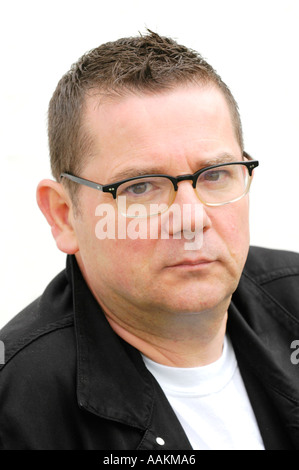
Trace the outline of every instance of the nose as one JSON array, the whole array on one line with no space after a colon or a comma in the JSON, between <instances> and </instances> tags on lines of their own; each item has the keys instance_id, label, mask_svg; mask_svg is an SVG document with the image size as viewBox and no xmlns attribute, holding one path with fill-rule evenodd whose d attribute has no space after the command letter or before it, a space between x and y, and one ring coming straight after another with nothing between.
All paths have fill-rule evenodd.
<instances>
[{"instance_id":1,"label":"nose","mask_svg":"<svg viewBox=\"0 0 299 470\"><path fill-rule=\"evenodd\" d=\"M199 199L195 190L192 186L192 181L185 181L178 182L178 189L176 192L176 196L172 205L169 209L171 213L171 223L169 225L169 234L175 237L183 234L184 238L190 239L198 234L203 232L211 226L211 221L208 215L206 206Z\"/></svg>"}]
</instances>

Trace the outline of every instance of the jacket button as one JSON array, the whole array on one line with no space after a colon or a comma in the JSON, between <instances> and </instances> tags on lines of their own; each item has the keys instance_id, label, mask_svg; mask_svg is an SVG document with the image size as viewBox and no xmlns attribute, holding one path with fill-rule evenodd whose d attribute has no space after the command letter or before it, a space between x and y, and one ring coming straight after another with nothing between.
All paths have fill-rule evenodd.
<instances>
[{"instance_id":1,"label":"jacket button","mask_svg":"<svg viewBox=\"0 0 299 470\"><path fill-rule=\"evenodd\" d=\"M165 445L165 443L164 439L160 438L162 437L157 437L156 440L157 444L161 445L161 446Z\"/></svg>"}]
</instances>

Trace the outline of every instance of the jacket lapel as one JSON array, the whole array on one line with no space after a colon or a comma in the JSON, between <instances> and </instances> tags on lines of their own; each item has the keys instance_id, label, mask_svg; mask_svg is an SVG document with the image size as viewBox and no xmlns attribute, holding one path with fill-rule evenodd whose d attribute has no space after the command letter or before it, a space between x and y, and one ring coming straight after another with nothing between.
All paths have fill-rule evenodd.
<instances>
[{"instance_id":1,"label":"jacket lapel","mask_svg":"<svg viewBox=\"0 0 299 470\"><path fill-rule=\"evenodd\" d=\"M153 399L153 391L150 381L144 371L143 361L138 351L123 341L113 332L96 300L92 295L87 286L77 265L75 258L71 256L70 263L73 287L75 319L78 355L77 362L77 393L79 404L89 411L103 418L118 421L140 429L145 430L150 422Z\"/></svg>"}]
</instances>

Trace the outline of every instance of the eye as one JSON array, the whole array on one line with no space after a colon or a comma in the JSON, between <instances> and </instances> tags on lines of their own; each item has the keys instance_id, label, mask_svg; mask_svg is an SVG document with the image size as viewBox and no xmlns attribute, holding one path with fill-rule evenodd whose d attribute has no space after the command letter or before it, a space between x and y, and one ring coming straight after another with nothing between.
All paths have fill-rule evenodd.
<instances>
[{"instance_id":1,"label":"eye","mask_svg":"<svg viewBox=\"0 0 299 470\"><path fill-rule=\"evenodd\" d=\"M148 177L129 181L120 185L118 189L118 196L125 196L129 200L133 202L154 202L167 199L170 193L172 188L172 184L167 178L161 177Z\"/></svg>"},{"instance_id":2,"label":"eye","mask_svg":"<svg viewBox=\"0 0 299 470\"><path fill-rule=\"evenodd\" d=\"M224 170L212 170L205 172L203 175L204 181L211 182L218 182L229 176L228 172Z\"/></svg>"},{"instance_id":3,"label":"eye","mask_svg":"<svg viewBox=\"0 0 299 470\"><path fill-rule=\"evenodd\" d=\"M118 189L118 196L122 195L131 198L150 197L152 193L157 191L157 182L152 179L140 179L142 180L129 181L121 185Z\"/></svg>"},{"instance_id":4,"label":"eye","mask_svg":"<svg viewBox=\"0 0 299 470\"><path fill-rule=\"evenodd\" d=\"M141 195L145 194L151 190L153 185L149 182L139 182L135 184L130 185L124 190L132 195Z\"/></svg>"}]
</instances>

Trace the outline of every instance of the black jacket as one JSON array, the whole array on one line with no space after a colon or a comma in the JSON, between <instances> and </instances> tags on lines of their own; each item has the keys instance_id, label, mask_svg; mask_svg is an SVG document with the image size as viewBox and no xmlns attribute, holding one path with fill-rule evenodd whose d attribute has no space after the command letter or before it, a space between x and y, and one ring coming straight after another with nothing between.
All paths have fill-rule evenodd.
<instances>
[{"instance_id":1,"label":"black jacket","mask_svg":"<svg viewBox=\"0 0 299 470\"><path fill-rule=\"evenodd\" d=\"M5 365L1 366L0 379L0 449L43 449L168 450L191 449L189 442L160 387L145 366L139 352L121 339L113 332L83 279L74 257L69 255L66 269L49 284L43 295L16 316L0 333L0 339L5 343ZM251 248L243 274L229 310L228 331L233 344L239 365L260 429L266 449L299 449L299 366L291 360L291 343L299 338L299 255L293 253ZM164 446L158 445L157 436L165 441Z\"/></svg>"}]
</instances>

